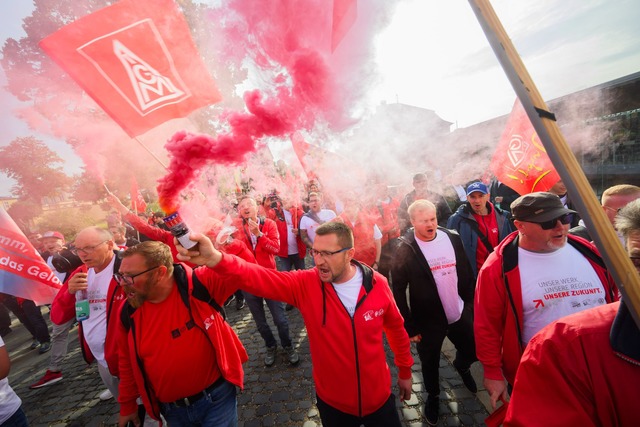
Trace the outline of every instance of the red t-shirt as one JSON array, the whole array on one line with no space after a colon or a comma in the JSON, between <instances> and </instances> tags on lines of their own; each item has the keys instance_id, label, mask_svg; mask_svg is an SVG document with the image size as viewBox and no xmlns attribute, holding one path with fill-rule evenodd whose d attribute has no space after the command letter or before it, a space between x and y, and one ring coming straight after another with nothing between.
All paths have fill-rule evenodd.
<instances>
[{"instance_id":1,"label":"red t-shirt","mask_svg":"<svg viewBox=\"0 0 640 427\"><path fill-rule=\"evenodd\" d=\"M498 226L495 214L492 210L486 215L479 215L474 212L472 213L478 224L479 231L487 237L490 244L495 248L499 242L499 233ZM477 271L479 271L490 253L480 238L478 240L476 255L476 261Z\"/></svg>"},{"instance_id":2,"label":"red t-shirt","mask_svg":"<svg viewBox=\"0 0 640 427\"><path fill-rule=\"evenodd\" d=\"M164 302L156 304L144 304L139 314L141 321L136 334L138 353L143 362L146 373L158 399L162 402L172 402L185 397L191 396L203 390L216 381L221 375L216 359L214 350L205 332L197 325L188 325L190 318L188 310L179 295L176 284L168 297Z\"/></svg>"}]
</instances>

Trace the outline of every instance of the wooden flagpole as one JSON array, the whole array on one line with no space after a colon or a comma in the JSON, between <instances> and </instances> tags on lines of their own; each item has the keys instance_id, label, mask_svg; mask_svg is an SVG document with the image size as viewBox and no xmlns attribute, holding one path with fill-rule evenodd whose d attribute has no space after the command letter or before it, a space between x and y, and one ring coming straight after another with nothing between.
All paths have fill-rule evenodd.
<instances>
[{"instance_id":1,"label":"wooden flagpole","mask_svg":"<svg viewBox=\"0 0 640 427\"><path fill-rule=\"evenodd\" d=\"M556 123L555 118L542 98L516 50L488 0L468 0L491 46L522 104L555 168L562 179L604 260L633 315L636 324L640 327L640 277L625 251L594 193L578 162L567 144Z\"/></svg>"},{"instance_id":2,"label":"wooden flagpole","mask_svg":"<svg viewBox=\"0 0 640 427\"><path fill-rule=\"evenodd\" d=\"M144 144L137 138L139 137L134 137L133 139L141 145L165 170L168 170L168 168L152 151Z\"/></svg>"}]
</instances>

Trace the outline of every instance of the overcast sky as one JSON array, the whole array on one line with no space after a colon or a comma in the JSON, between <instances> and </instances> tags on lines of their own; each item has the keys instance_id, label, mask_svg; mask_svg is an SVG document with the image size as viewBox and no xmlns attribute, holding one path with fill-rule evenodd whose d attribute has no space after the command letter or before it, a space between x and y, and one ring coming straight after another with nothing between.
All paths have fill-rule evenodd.
<instances>
[{"instance_id":1,"label":"overcast sky","mask_svg":"<svg viewBox=\"0 0 640 427\"><path fill-rule=\"evenodd\" d=\"M391 25L376 38L379 69L382 75L381 84L370 91L370 105L377 105L382 101L403 103L433 110L444 119L464 127L510 112L515 95L496 59L467 1L457 0L405 0L399 4ZM532 1L494 0L492 4L544 99L549 100L640 71L640 9L637 0L544 0ZM23 37L22 18L31 14L34 5L28 0L3 0L0 4L0 44L9 37L18 38ZM2 94L0 108L0 146L8 144L14 137L30 135L26 126L11 115L11 109L18 103ZM79 160L64 143L46 140L68 162L66 169L68 173L78 172ZM0 196L9 195L10 181L0 174ZM5 75L0 69L0 84L5 85Z\"/></svg>"}]
</instances>

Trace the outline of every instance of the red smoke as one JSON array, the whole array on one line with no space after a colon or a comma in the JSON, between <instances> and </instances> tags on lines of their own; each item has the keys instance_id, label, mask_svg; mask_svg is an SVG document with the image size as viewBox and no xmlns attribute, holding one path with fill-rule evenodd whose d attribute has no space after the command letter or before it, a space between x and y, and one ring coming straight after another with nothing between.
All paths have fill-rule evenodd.
<instances>
[{"instance_id":1,"label":"red smoke","mask_svg":"<svg viewBox=\"0 0 640 427\"><path fill-rule=\"evenodd\" d=\"M203 167L210 163L223 164L235 164L243 162L246 154L254 151L259 140L264 137L285 137L300 129L310 129L320 120L331 121L330 117L340 112L335 80L327 62L330 52L331 26L328 17L332 11L332 2L304 2L304 7L294 0L278 2L250 2L239 0L230 4L243 18L231 25L225 35L236 38L228 41L228 45L234 47L233 56L238 54L242 46L252 49L247 55L254 51L253 61L263 67L271 66L276 71L269 94L259 90L248 91L244 96L247 112L226 113L228 131L215 137L178 132L165 144L170 156L169 174L159 180L158 191L161 208L167 213L175 211L179 204L179 193L195 181ZM249 36L237 29L242 27L250 31ZM308 9L311 3L316 9L315 15ZM300 23L301 11L305 20Z\"/></svg>"}]
</instances>

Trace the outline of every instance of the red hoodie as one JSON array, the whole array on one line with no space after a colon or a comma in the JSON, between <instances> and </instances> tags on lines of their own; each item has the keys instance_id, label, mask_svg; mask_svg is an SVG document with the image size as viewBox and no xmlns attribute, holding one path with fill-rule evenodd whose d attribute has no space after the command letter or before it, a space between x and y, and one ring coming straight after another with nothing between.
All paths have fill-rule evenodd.
<instances>
[{"instance_id":1,"label":"red hoodie","mask_svg":"<svg viewBox=\"0 0 640 427\"><path fill-rule=\"evenodd\" d=\"M362 286L353 318L348 314L331 283L321 283L317 269L280 272L248 263L235 256L223 254L223 259L213 270L222 275L234 278L242 289L259 296L289 303L298 307L306 325L313 362L313 373L317 394L324 401L340 411L357 416L365 416L378 410L391 395L391 376L384 349L383 338L385 334L394 355L399 378L410 379L413 362L408 335L404 327L404 321L398 309L386 280L382 275L359 263L353 262L363 273L363 284L369 287Z\"/></svg>"}]
</instances>

